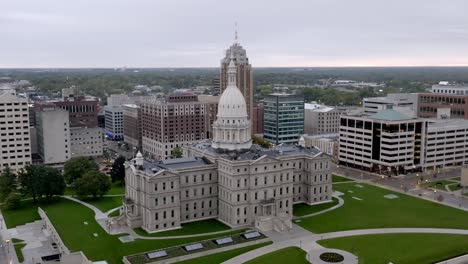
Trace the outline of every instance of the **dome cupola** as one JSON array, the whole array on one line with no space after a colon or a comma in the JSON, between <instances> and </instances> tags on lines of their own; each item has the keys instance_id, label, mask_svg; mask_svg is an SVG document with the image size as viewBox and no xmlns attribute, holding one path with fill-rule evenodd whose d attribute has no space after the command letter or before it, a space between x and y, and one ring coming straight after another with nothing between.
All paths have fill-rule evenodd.
<instances>
[{"instance_id":1,"label":"dome cupola","mask_svg":"<svg viewBox=\"0 0 468 264\"><path fill-rule=\"evenodd\" d=\"M213 140L212 147L217 149L236 150L246 149L250 148L251 144L250 124L248 119L246 102L242 93L236 85L237 69L232 51L231 54L227 75L227 86L221 96L219 101L217 119L213 125Z\"/></svg>"}]
</instances>

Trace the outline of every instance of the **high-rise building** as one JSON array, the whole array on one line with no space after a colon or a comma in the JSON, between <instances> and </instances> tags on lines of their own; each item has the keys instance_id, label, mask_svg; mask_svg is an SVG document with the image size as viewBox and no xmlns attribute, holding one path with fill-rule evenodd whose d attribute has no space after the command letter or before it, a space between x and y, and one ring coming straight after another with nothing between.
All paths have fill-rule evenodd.
<instances>
[{"instance_id":1,"label":"high-rise building","mask_svg":"<svg viewBox=\"0 0 468 264\"><path fill-rule=\"evenodd\" d=\"M340 119L340 115L346 111L344 109L340 109L335 107L331 107L323 105L310 103L306 103L304 107L305 114L304 119L304 126L305 124L304 133L312 135L323 134L338 133L339 129Z\"/></svg>"},{"instance_id":2,"label":"high-rise building","mask_svg":"<svg viewBox=\"0 0 468 264\"><path fill-rule=\"evenodd\" d=\"M227 88L228 82L228 68L231 54L233 54L235 64L237 68L236 70L237 74L236 79L236 84L245 98L247 106L247 111L248 119L251 120L252 118L253 106L253 76L252 67L247 56L246 51L237 41L237 33L236 38L234 43L226 50L224 58L221 61L220 88L221 93Z\"/></svg>"},{"instance_id":3,"label":"high-rise building","mask_svg":"<svg viewBox=\"0 0 468 264\"><path fill-rule=\"evenodd\" d=\"M67 111L57 107L54 106L48 107L36 112L36 123L38 152L44 164L51 165L58 165L62 164L71 158L70 136L69 115Z\"/></svg>"},{"instance_id":4,"label":"high-rise building","mask_svg":"<svg viewBox=\"0 0 468 264\"><path fill-rule=\"evenodd\" d=\"M269 95L264 98L264 138L270 142L277 145L283 143L297 143L300 137L304 132L304 98L299 95L279 93L275 93Z\"/></svg>"},{"instance_id":5,"label":"high-rise building","mask_svg":"<svg viewBox=\"0 0 468 264\"><path fill-rule=\"evenodd\" d=\"M263 118L264 114L264 110L263 103L259 103L261 104L258 104L253 107L252 124L252 133L255 134L263 134L264 128L263 129L264 122Z\"/></svg>"},{"instance_id":6,"label":"high-rise building","mask_svg":"<svg viewBox=\"0 0 468 264\"><path fill-rule=\"evenodd\" d=\"M405 173L406 171L421 167L423 162L424 144L424 136L426 127L423 120L408 116L393 109L388 109L375 114L367 114L345 115L341 116L340 122L339 153L338 157L340 164L348 166L379 172L379 173L388 172L394 174Z\"/></svg>"},{"instance_id":7,"label":"high-rise building","mask_svg":"<svg viewBox=\"0 0 468 264\"><path fill-rule=\"evenodd\" d=\"M171 157L174 148L190 144L206 139L206 120L207 118L206 105L198 101L196 95L190 94L172 94L163 99L154 99L145 101L140 104L141 110L142 134L142 149L144 154L154 159L163 160Z\"/></svg>"},{"instance_id":8,"label":"high-rise building","mask_svg":"<svg viewBox=\"0 0 468 264\"><path fill-rule=\"evenodd\" d=\"M135 148L141 150L142 145L141 122L141 109L139 105L133 104L122 104L123 114L123 134L124 140L132 149Z\"/></svg>"},{"instance_id":9,"label":"high-rise building","mask_svg":"<svg viewBox=\"0 0 468 264\"><path fill-rule=\"evenodd\" d=\"M104 107L105 117L105 136L108 136L107 137L115 140L119 140L123 139L123 134L124 130L123 125L123 110L121 106L106 106Z\"/></svg>"},{"instance_id":10,"label":"high-rise building","mask_svg":"<svg viewBox=\"0 0 468 264\"><path fill-rule=\"evenodd\" d=\"M34 104L35 111L39 111L44 108L48 108L52 106L58 107L67 111L69 115L70 138L71 157L85 156L100 156L103 152L103 142L102 129L98 125L98 116L99 110L98 101L96 98L80 95L76 95L73 88L62 89L62 100L54 101L40 102Z\"/></svg>"},{"instance_id":11,"label":"high-rise building","mask_svg":"<svg viewBox=\"0 0 468 264\"><path fill-rule=\"evenodd\" d=\"M206 138L212 138L213 136L213 127L212 129L213 124L217 117L218 110L219 96L205 95L198 95L198 101L204 104L205 104L206 110L208 116L206 124L206 131L207 133Z\"/></svg>"},{"instance_id":12,"label":"high-rise building","mask_svg":"<svg viewBox=\"0 0 468 264\"><path fill-rule=\"evenodd\" d=\"M28 102L27 98L21 98L12 90L2 90L0 93L0 170L3 170L7 166L13 170L16 171L31 163L31 144L29 122L29 115Z\"/></svg>"}]
</instances>

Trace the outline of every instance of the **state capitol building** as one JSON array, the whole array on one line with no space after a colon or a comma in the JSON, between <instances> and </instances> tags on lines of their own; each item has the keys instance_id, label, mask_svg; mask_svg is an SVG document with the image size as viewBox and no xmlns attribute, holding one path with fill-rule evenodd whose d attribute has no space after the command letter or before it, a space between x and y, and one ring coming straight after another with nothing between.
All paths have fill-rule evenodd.
<instances>
[{"instance_id":1,"label":"state capitol building","mask_svg":"<svg viewBox=\"0 0 468 264\"><path fill-rule=\"evenodd\" d=\"M236 61L232 53L227 70L227 85L222 94L219 101L217 118L213 125L213 139L184 147L184 158L155 161L145 160L140 153L126 164L126 189L124 205L124 215L127 225L133 228L140 227L150 233L180 228L183 223L211 218L215 218L231 227L254 226L262 231L275 230L281 232L292 227L293 204L298 203L317 204L331 201L332 195L331 158L316 148L308 148L298 145L278 145L271 149L266 149L252 143L250 122L248 115L246 100L236 84Z\"/></svg>"}]
</instances>

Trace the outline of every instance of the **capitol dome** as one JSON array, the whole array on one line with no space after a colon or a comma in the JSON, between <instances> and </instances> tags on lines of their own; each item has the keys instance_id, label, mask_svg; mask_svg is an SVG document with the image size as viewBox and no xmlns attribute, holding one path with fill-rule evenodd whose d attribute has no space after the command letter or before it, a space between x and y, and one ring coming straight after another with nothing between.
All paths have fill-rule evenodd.
<instances>
[{"instance_id":1,"label":"capitol dome","mask_svg":"<svg viewBox=\"0 0 468 264\"><path fill-rule=\"evenodd\" d=\"M247 149L251 147L250 123L248 119L246 102L244 96L237 86L236 82L237 70L234 60L232 52L228 68L228 75L227 86L220 98L218 105L218 111L217 118L213 125L213 138L212 147L217 149L236 150Z\"/></svg>"}]
</instances>

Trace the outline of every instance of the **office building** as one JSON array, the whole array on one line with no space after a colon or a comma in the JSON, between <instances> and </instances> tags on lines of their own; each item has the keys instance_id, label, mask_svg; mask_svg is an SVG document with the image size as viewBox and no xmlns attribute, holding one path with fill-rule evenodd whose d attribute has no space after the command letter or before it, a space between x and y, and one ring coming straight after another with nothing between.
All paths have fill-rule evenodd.
<instances>
[{"instance_id":1,"label":"office building","mask_svg":"<svg viewBox=\"0 0 468 264\"><path fill-rule=\"evenodd\" d=\"M123 110L121 106L106 106L104 107L105 117L105 133L104 131L105 136L111 139L116 140L122 140L123 138L124 131L123 122Z\"/></svg>"},{"instance_id":2,"label":"office building","mask_svg":"<svg viewBox=\"0 0 468 264\"><path fill-rule=\"evenodd\" d=\"M339 137L339 133L332 133L334 134L330 134L308 135L303 135L305 147L314 147L326 154L334 157L337 155L336 151Z\"/></svg>"},{"instance_id":3,"label":"office building","mask_svg":"<svg viewBox=\"0 0 468 264\"><path fill-rule=\"evenodd\" d=\"M418 116L424 118L441 118L442 116L445 118L468 119L468 95L447 94L443 93L420 93L418 96Z\"/></svg>"},{"instance_id":4,"label":"office building","mask_svg":"<svg viewBox=\"0 0 468 264\"><path fill-rule=\"evenodd\" d=\"M77 127L70 127L70 145L72 153L72 157L86 156L90 157L101 156L103 155L103 138L102 129L98 127L87 128Z\"/></svg>"},{"instance_id":5,"label":"office building","mask_svg":"<svg viewBox=\"0 0 468 264\"><path fill-rule=\"evenodd\" d=\"M298 95L277 93L266 96L264 99L264 139L276 145L283 143L297 143L300 137L304 132L304 100L302 96Z\"/></svg>"},{"instance_id":6,"label":"office building","mask_svg":"<svg viewBox=\"0 0 468 264\"><path fill-rule=\"evenodd\" d=\"M433 85L431 89L432 93L442 94L453 95L468 95L468 85L464 84L454 83L446 81L442 81L437 84L438 85Z\"/></svg>"},{"instance_id":7,"label":"office building","mask_svg":"<svg viewBox=\"0 0 468 264\"><path fill-rule=\"evenodd\" d=\"M44 165L61 165L71 158L70 135L69 115L67 111L57 107L54 106L48 107L36 112L36 123L38 152Z\"/></svg>"},{"instance_id":8,"label":"office building","mask_svg":"<svg viewBox=\"0 0 468 264\"><path fill-rule=\"evenodd\" d=\"M411 115L415 115L418 108L418 93L396 93L394 94L389 94L385 97L378 97L364 98L363 103L364 113L369 114L374 114L389 108L395 109L402 108L406 108L410 110L416 112L413 114L405 113Z\"/></svg>"},{"instance_id":9,"label":"office building","mask_svg":"<svg viewBox=\"0 0 468 264\"><path fill-rule=\"evenodd\" d=\"M218 111L219 96L205 95L198 95L198 101L203 104L205 104L205 107L208 117L206 120L206 131L207 133L206 138L212 138L213 136L213 127L212 129L213 124L216 119Z\"/></svg>"},{"instance_id":10,"label":"office building","mask_svg":"<svg viewBox=\"0 0 468 264\"><path fill-rule=\"evenodd\" d=\"M136 149L141 150L142 146L141 122L141 110L139 105L131 104L122 104L123 116L123 134L124 140L132 149Z\"/></svg>"},{"instance_id":11,"label":"office building","mask_svg":"<svg viewBox=\"0 0 468 264\"><path fill-rule=\"evenodd\" d=\"M214 125L214 139L183 147L187 157L161 161L146 161L139 152L135 159L127 163L126 176L126 190L124 202L124 219L131 228L140 227L148 232L156 232L180 228L183 223L211 218L215 218L231 227L253 226L262 231L274 230L281 232L290 230L292 226L293 204L303 202L309 204L323 203L331 201L332 191L330 157L313 148L304 148L300 146L284 145L271 149L263 149L256 145L252 146L250 136L250 125L247 118L247 105L240 91L235 84L235 61L231 60L229 69L228 84L219 101L218 117Z\"/></svg>"},{"instance_id":12,"label":"office building","mask_svg":"<svg viewBox=\"0 0 468 264\"><path fill-rule=\"evenodd\" d=\"M263 118L264 114L264 110L263 103L259 103L253 107L252 122L252 133L255 135L263 134L263 130L264 130L263 126L264 122Z\"/></svg>"},{"instance_id":13,"label":"office building","mask_svg":"<svg viewBox=\"0 0 468 264\"><path fill-rule=\"evenodd\" d=\"M31 163L31 145L29 122L29 118L28 99L19 97L13 90L2 90L0 93L0 170L2 171L7 166L14 171L18 171Z\"/></svg>"},{"instance_id":14,"label":"office building","mask_svg":"<svg viewBox=\"0 0 468 264\"><path fill-rule=\"evenodd\" d=\"M70 137L70 141L71 157L86 156L99 156L103 154L103 133L102 128L98 127L98 114L100 110L97 99L89 96L77 95L74 87L70 88L62 89L62 100L54 101L40 102L34 103L34 111L40 111L45 108L49 108L53 106L58 107L67 111L69 115Z\"/></svg>"},{"instance_id":15,"label":"office building","mask_svg":"<svg viewBox=\"0 0 468 264\"><path fill-rule=\"evenodd\" d=\"M199 102L196 95L190 94L171 94L162 99L156 99L145 101L140 104L141 110L142 134L142 149L145 156L160 160L170 158L174 148L190 144L206 139L207 134L206 127L206 122L208 117L205 104Z\"/></svg>"},{"instance_id":16,"label":"office building","mask_svg":"<svg viewBox=\"0 0 468 264\"><path fill-rule=\"evenodd\" d=\"M421 168L423 161L425 125L423 120L407 116L393 109L388 109L375 114L345 115L341 116L339 138L339 163L343 165L383 173L393 174L393 175L407 172L407 171Z\"/></svg>"},{"instance_id":17,"label":"office building","mask_svg":"<svg viewBox=\"0 0 468 264\"><path fill-rule=\"evenodd\" d=\"M314 103L306 103L304 106L304 130L305 134L310 134L312 135L321 134L338 133L339 129L340 117L346 110Z\"/></svg>"},{"instance_id":18,"label":"office building","mask_svg":"<svg viewBox=\"0 0 468 264\"><path fill-rule=\"evenodd\" d=\"M236 36L235 42L225 51L225 55L221 62L220 85L220 90L221 94L227 87L228 81L228 68L231 54L233 54L235 62L237 69L236 84L242 93L245 99L247 105L247 109L248 119L251 120L252 118L253 106L253 76L252 67L247 56L246 51L238 42Z\"/></svg>"}]
</instances>

